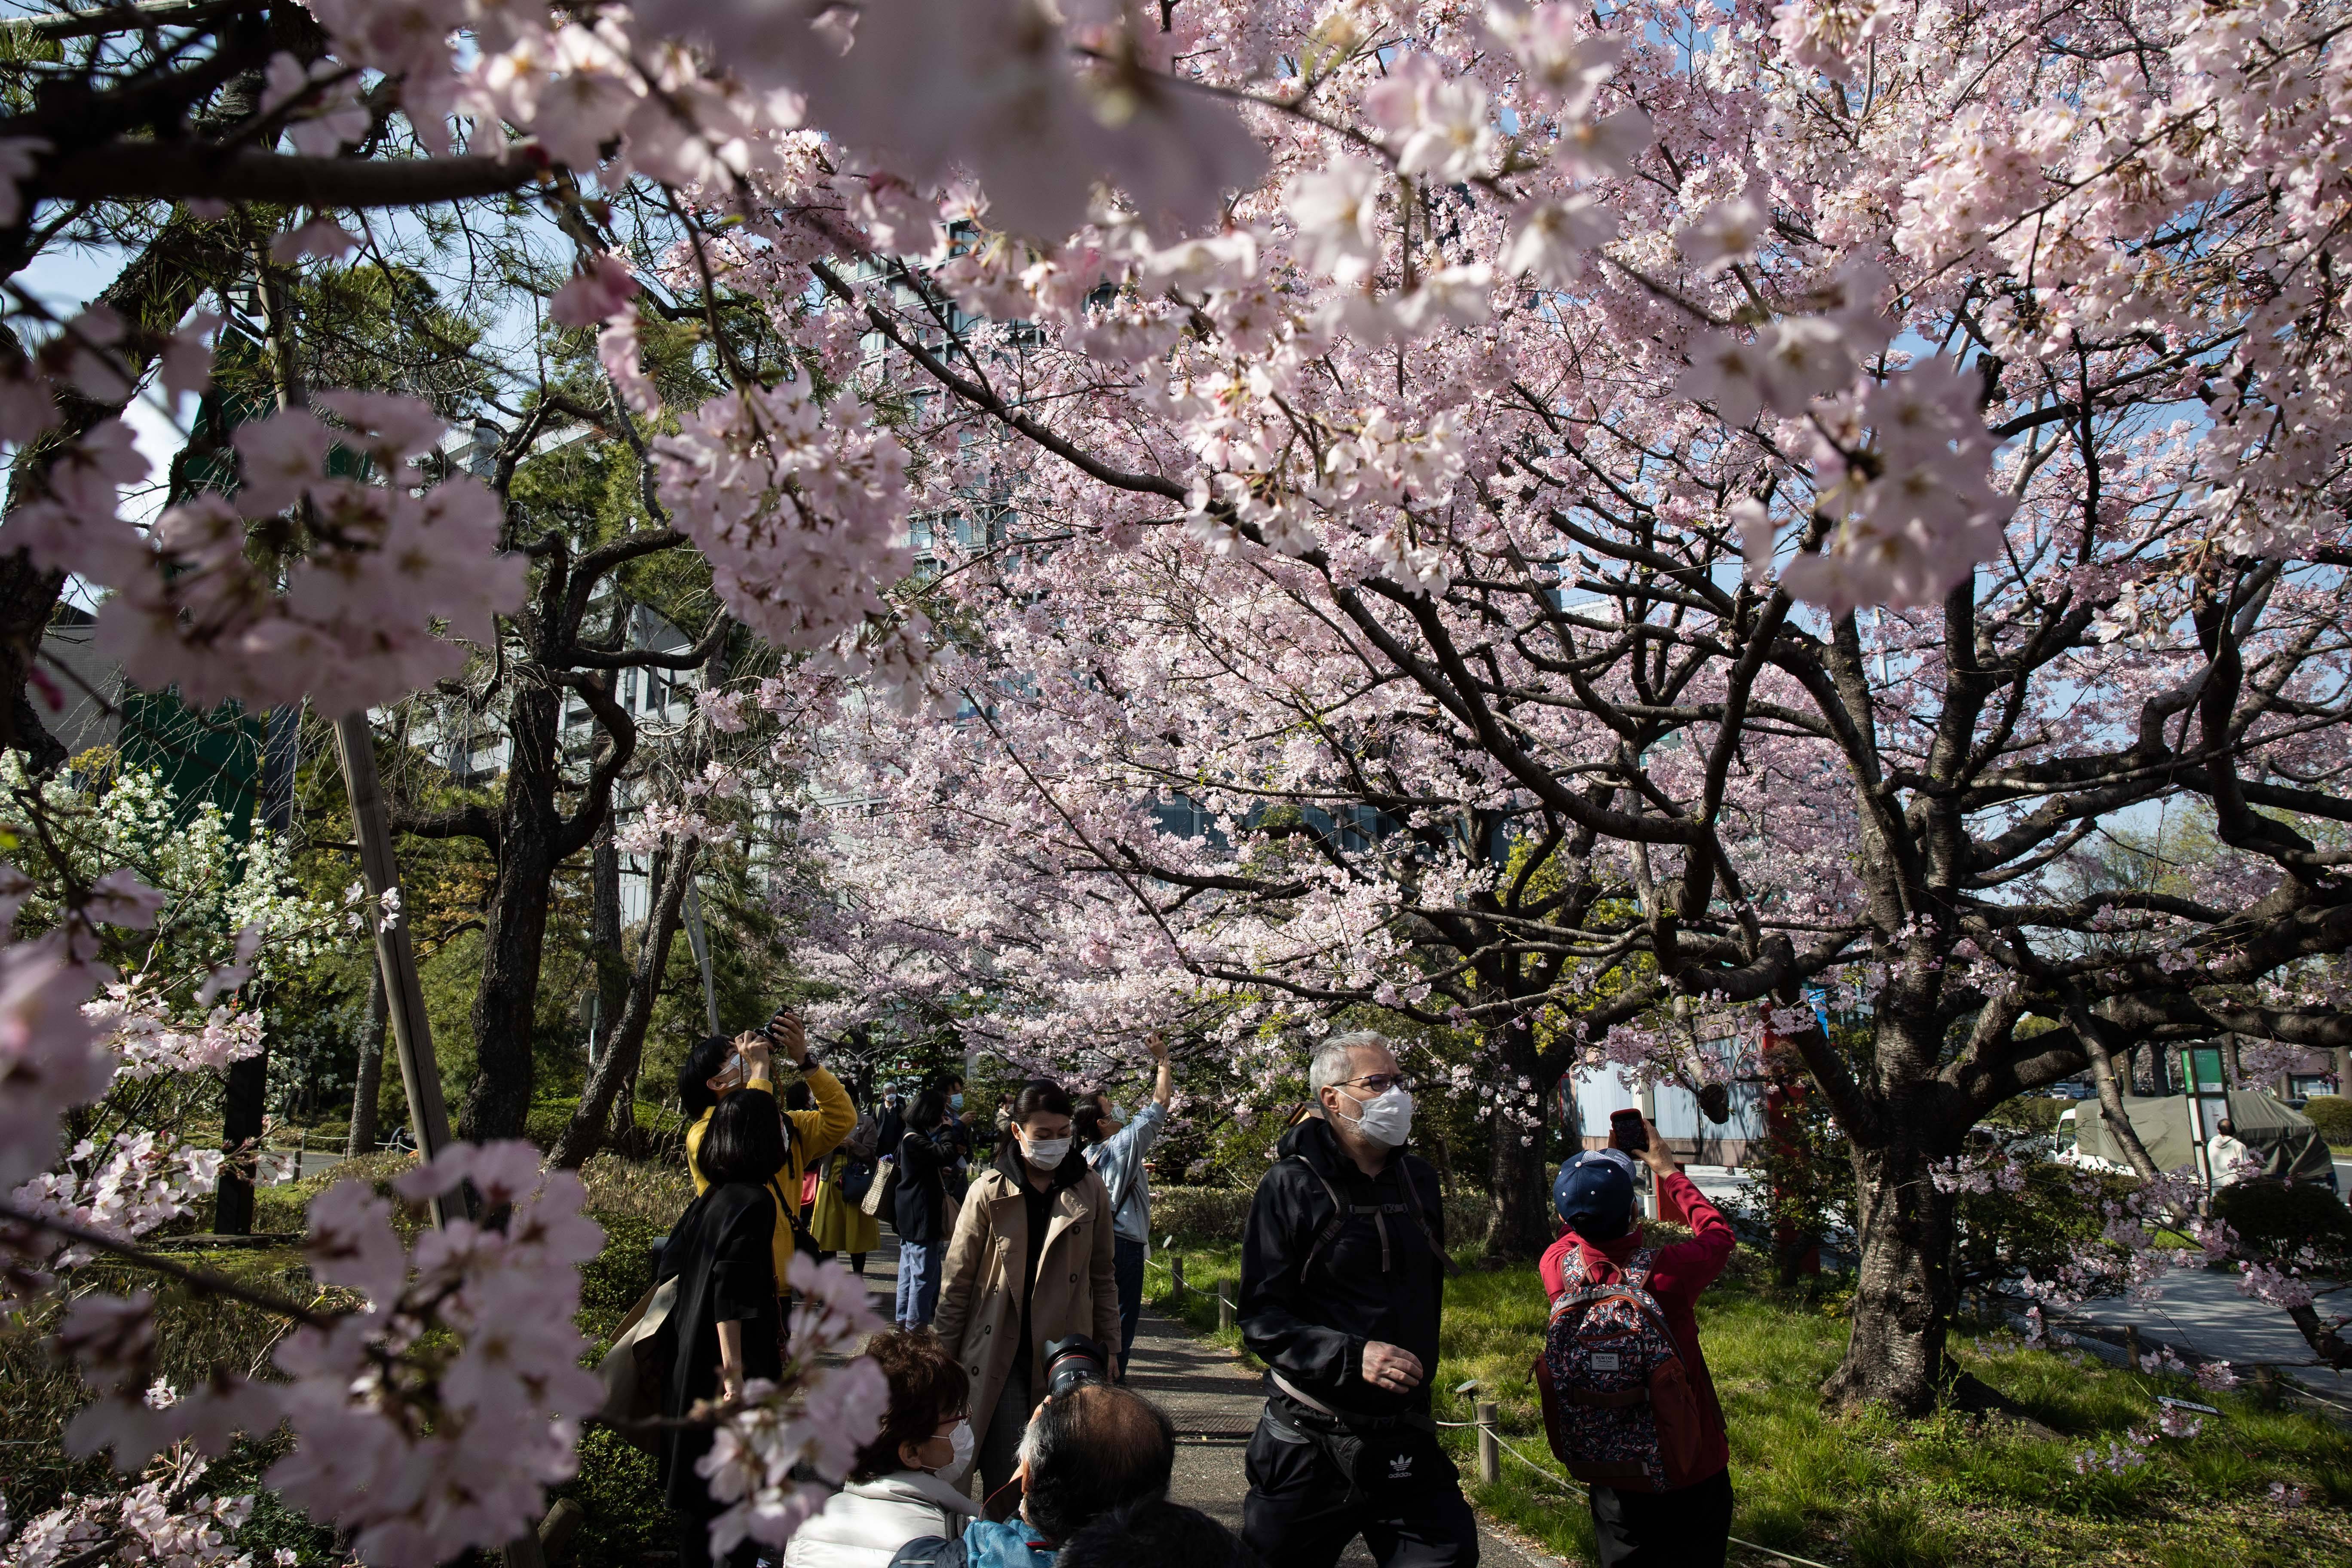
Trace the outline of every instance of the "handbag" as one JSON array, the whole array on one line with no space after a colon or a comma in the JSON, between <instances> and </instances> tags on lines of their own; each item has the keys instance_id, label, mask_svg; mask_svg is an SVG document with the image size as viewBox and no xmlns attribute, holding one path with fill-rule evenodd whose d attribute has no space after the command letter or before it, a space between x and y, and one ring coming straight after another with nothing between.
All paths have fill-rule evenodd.
<instances>
[{"instance_id":1,"label":"handbag","mask_svg":"<svg viewBox=\"0 0 2352 1568\"><path fill-rule=\"evenodd\" d=\"M877 1164L875 1175L859 1203L860 1211L870 1217L881 1217L895 1197L898 1173L897 1159L886 1156Z\"/></svg>"},{"instance_id":2,"label":"handbag","mask_svg":"<svg viewBox=\"0 0 2352 1568\"><path fill-rule=\"evenodd\" d=\"M676 1333L667 1331L676 1303L677 1280L674 1275L647 1290L623 1319L613 1346L601 1360L597 1373L605 1393L596 1418L614 1426L625 1441L649 1454L659 1451L659 1428L637 1426L660 1415L664 1391L675 1355Z\"/></svg>"},{"instance_id":3,"label":"handbag","mask_svg":"<svg viewBox=\"0 0 2352 1568\"><path fill-rule=\"evenodd\" d=\"M815 1204L823 1178L823 1168L810 1169L803 1173L801 1188L801 1203L803 1209L808 1209Z\"/></svg>"}]
</instances>

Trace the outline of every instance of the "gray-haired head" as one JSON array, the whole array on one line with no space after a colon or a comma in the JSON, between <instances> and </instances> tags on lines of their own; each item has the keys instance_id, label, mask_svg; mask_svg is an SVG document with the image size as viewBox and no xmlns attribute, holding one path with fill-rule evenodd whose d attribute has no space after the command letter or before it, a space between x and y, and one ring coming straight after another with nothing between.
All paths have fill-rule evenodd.
<instances>
[{"instance_id":1,"label":"gray-haired head","mask_svg":"<svg viewBox=\"0 0 2352 1568\"><path fill-rule=\"evenodd\" d=\"M1321 1090L1348 1082L1359 1075L1354 1071L1352 1052L1360 1047L1375 1048L1394 1054L1393 1041L1376 1031L1361 1030L1330 1037L1319 1044L1311 1058L1308 1073L1309 1094L1319 1100Z\"/></svg>"}]
</instances>

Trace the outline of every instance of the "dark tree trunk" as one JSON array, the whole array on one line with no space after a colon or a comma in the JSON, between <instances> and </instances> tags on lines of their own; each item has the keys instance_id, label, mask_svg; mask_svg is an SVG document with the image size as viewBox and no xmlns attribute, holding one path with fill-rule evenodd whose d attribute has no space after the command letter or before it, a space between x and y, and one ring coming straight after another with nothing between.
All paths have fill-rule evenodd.
<instances>
[{"instance_id":1,"label":"dark tree trunk","mask_svg":"<svg viewBox=\"0 0 2352 1568\"><path fill-rule=\"evenodd\" d=\"M509 764L500 812L498 869L486 913L484 965L471 1015L478 1066L460 1110L458 1135L472 1142L522 1138L532 1095L536 1005L553 877L562 857L562 821L557 813L559 689L520 673L510 684Z\"/></svg>"},{"instance_id":2,"label":"dark tree trunk","mask_svg":"<svg viewBox=\"0 0 2352 1568\"><path fill-rule=\"evenodd\" d=\"M633 1089L653 1007L658 997L686 895L698 860L699 842L688 838L667 858L649 907L645 936L619 1016L602 1056L589 1078L580 1103L549 1156L551 1168L575 1168L595 1152L610 1129L621 1131L625 1116L633 1124Z\"/></svg>"},{"instance_id":3,"label":"dark tree trunk","mask_svg":"<svg viewBox=\"0 0 2352 1568\"><path fill-rule=\"evenodd\" d=\"M1491 1032L1497 1066L1497 1094L1490 1128L1490 1188L1494 1217L1486 1246L1489 1256L1500 1259L1538 1258L1553 1240L1549 1185L1546 1179L1545 1136L1540 1114L1530 1124L1506 1112L1507 1101L1511 1110L1532 1109L1516 1087L1521 1077L1539 1085L1538 1056L1532 1029L1523 1021L1516 1020Z\"/></svg>"},{"instance_id":4,"label":"dark tree trunk","mask_svg":"<svg viewBox=\"0 0 2352 1568\"><path fill-rule=\"evenodd\" d=\"M368 1021L361 1039L346 1152L352 1158L373 1152L378 1142L382 1073L388 1020L388 1004L381 965L371 955Z\"/></svg>"},{"instance_id":5,"label":"dark tree trunk","mask_svg":"<svg viewBox=\"0 0 2352 1568\"><path fill-rule=\"evenodd\" d=\"M1953 1241L1952 1200L1934 1187L1927 1167L1944 1152L1908 1134L1876 1148L1851 1145L1856 1181L1857 1226L1861 1251L1853 1326L1845 1358L1822 1388L1824 1401L1845 1408L1880 1402L1906 1415L1924 1415L1937 1404L1946 1383L1945 1348L1948 1321L1957 1299L1949 1268Z\"/></svg>"},{"instance_id":6,"label":"dark tree trunk","mask_svg":"<svg viewBox=\"0 0 2352 1568\"><path fill-rule=\"evenodd\" d=\"M231 1064L226 1070L223 1107L223 1149L233 1156L223 1163L216 1182L214 1234L241 1236L251 1234L255 1207L254 1163L264 1128L268 1071L267 1035L259 1052Z\"/></svg>"}]
</instances>

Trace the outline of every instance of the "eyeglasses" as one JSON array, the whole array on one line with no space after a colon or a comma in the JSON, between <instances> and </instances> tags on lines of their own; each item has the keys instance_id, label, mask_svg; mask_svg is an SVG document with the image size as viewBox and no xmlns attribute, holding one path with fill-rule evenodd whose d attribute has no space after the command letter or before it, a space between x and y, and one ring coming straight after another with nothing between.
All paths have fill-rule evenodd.
<instances>
[{"instance_id":1,"label":"eyeglasses","mask_svg":"<svg viewBox=\"0 0 2352 1568\"><path fill-rule=\"evenodd\" d=\"M1351 1080L1344 1080L1343 1087L1363 1086L1375 1093L1383 1093L1391 1089L1403 1089L1409 1090L1413 1087L1413 1080L1406 1075L1400 1073L1382 1073L1364 1076Z\"/></svg>"}]
</instances>

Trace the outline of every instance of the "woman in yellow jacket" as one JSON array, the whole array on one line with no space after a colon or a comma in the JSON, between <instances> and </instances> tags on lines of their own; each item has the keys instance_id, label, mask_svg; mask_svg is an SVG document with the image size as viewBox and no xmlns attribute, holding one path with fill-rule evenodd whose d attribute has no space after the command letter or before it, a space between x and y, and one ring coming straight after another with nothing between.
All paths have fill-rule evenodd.
<instances>
[{"instance_id":1,"label":"woman in yellow jacket","mask_svg":"<svg viewBox=\"0 0 2352 1568\"><path fill-rule=\"evenodd\" d=\"M710 1185L696 1156L719 1097L738 1090L773 1095L772 1050L778 1048L803 1071L815 1107L808 1111L779 1111L786 1132L787 1160L775 1183L777 1208L772 1249L780 1296L785 1291L788 1268L795 1253L794 1223L799 1216L802 1178L848 1135L856 1124L855 1108L845 1088L827 1069L809 1059L802 1025L790 1012L779 1011L766 1031L748 1031L730 1041L717 1036L704 1037L679 1071L678 1087L683 1109L694 1118L686 1133L688 1164L698 1196ZM729 1058L739 1051L744 1059L740 1084L728 1069Z\"/></svg>"}]
</instances>

